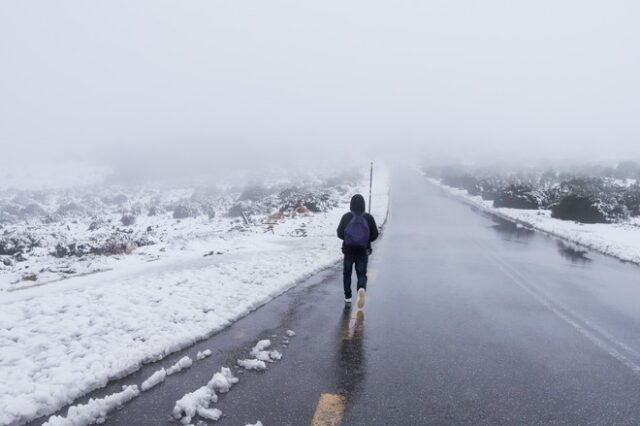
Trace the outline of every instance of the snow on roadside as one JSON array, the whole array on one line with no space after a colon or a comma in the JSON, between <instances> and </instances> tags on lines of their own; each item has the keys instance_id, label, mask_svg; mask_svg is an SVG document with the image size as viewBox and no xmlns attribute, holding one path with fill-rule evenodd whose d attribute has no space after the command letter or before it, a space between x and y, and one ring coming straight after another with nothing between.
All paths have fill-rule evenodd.
<instances>
[{"instance_id":1,"label":"snow on roadside","mask_svg":"<svg viewBox=\"0 0 640 426\"><path fill-rule=\"evenodd\" d=\"M278 224L275 233L250 233L226 242L234 246L234 252L221 256L202 257L206 242L195 244L177 260L150 262L144 269L118 270L74 278L58 283L2 294L0 301L0 425L18 425L53 412L93 390L104 386L111 380L123 377L140 368L144 363L159 360L215 333L312 275L335 264L341 256L335 230L341 216L348 208L350 194L345 194L341 206L328 212L298 217ZM382 224L388 203L388 179L384 173L377 173L374 182L373 212ZM305 228L305 237L291 237L291 230ZM367 195L368 182L363 183L359 190Z\"/></svg>"},{"instance_id":2,"label":"snow on roadside","mask_svg":"<svg viewBox=\"0 0 640 426\"><path fill-rule=\"evenodd\" d=\"M124 387L122 391L118 393L112 394L100 399L91 399L85 404L70 407L66 417L58 416L53 416L42 426L84 426L98 423L99 424L104 422L108 413L120 407L138 396L140 392L136 385Z\"/></svg>"},{"instance_id":3,"label":"snow on roadside","mask_svg":"<svg viewBox=\"0 0 640 426\"><path fill-rule=\"evenodd\" d=\"M586 247L604 254L618 258L622 260L640 264L640 222L636 222L601 224L585 224L552 218L550 210L528 210L508 208L495 208L492 201L484 200L479 196L471 196L465 190L454 188L441 184L438 180L431 178L426 178L431 182L437 185L453 195L470 204L509 220L515 221L549 234Z\"/></svg>"}]
</instances>

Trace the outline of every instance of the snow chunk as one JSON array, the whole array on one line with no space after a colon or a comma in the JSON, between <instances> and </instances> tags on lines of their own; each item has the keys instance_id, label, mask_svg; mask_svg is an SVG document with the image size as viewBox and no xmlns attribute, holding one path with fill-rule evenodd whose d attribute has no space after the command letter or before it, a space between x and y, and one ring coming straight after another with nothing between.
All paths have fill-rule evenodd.
<instances>
[{"instance_id":1,"label":"snow chunk","mask_svg":"<svg viewBox=\"0 0 640 426\"><path fill-rule=\"evenodd\" d=\"M208 349L201 352L198 352L196 358L199 361L204 359L212 355L212 351L209 349Z\"/></svg>"},{"instance_id":2,"label":"snow chunk","mask_svg":"<svg viewBox=\"0 0 640 426\"><path fill-rule=\"evenodd\" d=\"M193 363L191 359L187 356L185 356L167 370L166 369L166 374L167 376L172 375L192 366Z\"/></svg>"},{"instance_id":3,"label":"snow chunk","mask_svg":"<svg viewBox=\"0 0 640 426\"><path fill-rule=\"evenodd\" d=\"M271 345L271 341L267 339L263 340L260 340L254 347L251 352L251 355L256 356L261 352L270 347Z\"/></svg>"},{"instance_id":4,"label":"snow chunk","mask_svg":"<svg viewBox=\"0 0 640 426\"><path fill-rule=\"evenodd\" d=\"M207 386L212 389L221 393L225 393L229 392L230 388L240 380L234 377L230 369L228 368L222 368L220 372L214 374L212 378L209 382Z\"/></svg>"},{"instance_id":5,"label":"snow chunk","mask_svg":"<svg viewBox=\"0 0 640 426\"><path fill-rule=\"evenodd\" d=\"M260 340L252 349L250 353L255 359L242 359L237 361L238 365L248 370L266 370L266 362L273 362L281 359L282 355L279 351L275 350L270 351L266 350L271 346L271 341L267 339L263 340Z\"/></svg>"},{"instance_id":6,"label":"snow chunk","mask_svg":"<svg viewBox=\"0 0 640 426\"><path fill-rule=\"evenodd\" d=\"M73 406L69 408L66 417L57 416L53 416L42 426L84 426L96 423L103 423L106 419L108 413L123 405L138 396L141 393L136 385L132 385L124 387L122 392L112 394L100 399L90 399L86 404Z\"/></svg>"},{"instance_id":7,"label":"snow chunk","mask_svg":"<svg viewBox=\"0 0 640 426\"><path fill-rule=\"evenodd\" d=\"M277 351L266 351L271 345L271 341L267 339L260 341L255 345L250 354L260 361L268 362L272 362L276 360L280 360L282 358L282 354Z\"/></svg>"},{"instance_id":8,"label":"snow chunk","mask_svg":"<svg viewBox=\"0 0 640 426\"><path fill-rule=\"evenodd\" d=\"M220 372L215 373L207 385L200 388L193 392L187 394L177 401L172 412L173 417L185 425L189 424L196 415L206 419L216 421L222 416L222 412L218 409L210 408L210 404L217 402L218 398L216 391L223 393L228 392L233 385L238 382L229 368L222 368Z\"/></svg>"},{"instance_id":9,"label":"snow chunk","mask_svg":"<svg viewBox=\"0 0 640 426\"><path fill-rule=\"evenodd\" d=\"M263 361L256 359L242 359L237 361L238 365L248 370L266 370L266 363Z\"/></svg>"},{"instance_id":10,"label":"snow chunk","mask_svg":"<svg viewBox=\"0 0 640 426\"><path fill-rule=\"evenodd\" d=\"M283 359L282 358L282 353L276 350L272 350L274 351L269 352L269 357L274 361Z\"/></svg>"},{"instance_id":11,"label":"snow chunk","mask_svg":"<svg viewBox=\"0 0 640 426\"><path fill-rule=\"evenodd\" d=\"M296 335L296 333L295 332L291 330L287 330L286 333L287 336L292 337Z\"/></svg>"},{"instance_id":12,"label":"snow chunk","mask_svg":"<svg viewBox=\"0 0 640 426\"><path fill-rule=\"evenodd\" d=\"M257 423L253 424L248 424L245 426L262 426L264 425L260 422L262 421L257 421Z\"/></svg>"},{"instance_id":13,"label":"snow chunk","mask_svg":"<svg viewBox=\"0 0 640 426\"><path fill-rule=\"evenodd\" d=\"M172 416L177 420L180 420L182 424L189 424L194 416L198 413L198 409L208 409L211 402L217 402L217 396L214 390L209 388L208 386L204 386L191 393L185 394L182 398L177 401L172 412Z\"/></svg>"},{"instance_id":14,"label":"snow chunk","mask_svg":"<svg viewBox=\"0 0 640 426\"><path fill-rule=\"evenodd\" d=\"M163 368L153 373L148 379L146 379L141 385L141 389L143 392L148 390L163 382L167 378L167 371Z\"/></svg>"}]
</instances>

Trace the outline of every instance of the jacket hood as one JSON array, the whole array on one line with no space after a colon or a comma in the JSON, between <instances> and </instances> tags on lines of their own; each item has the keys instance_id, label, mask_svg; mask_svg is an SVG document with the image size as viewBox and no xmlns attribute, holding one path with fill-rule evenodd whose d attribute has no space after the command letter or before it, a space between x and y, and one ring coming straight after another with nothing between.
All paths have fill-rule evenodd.
<instances>
[{"instance_id":1,"label":"jacket hood","mask_svg":"<svg viewBox=\"0 0 640 426\"><path fill-rule=\"evenodd\" d=\"M352 212L359 213L364 213L365 211L365 202L364 198L361 194L357 194L352 197L350 204L350 209Z\"/></svg>"}]
</instances>

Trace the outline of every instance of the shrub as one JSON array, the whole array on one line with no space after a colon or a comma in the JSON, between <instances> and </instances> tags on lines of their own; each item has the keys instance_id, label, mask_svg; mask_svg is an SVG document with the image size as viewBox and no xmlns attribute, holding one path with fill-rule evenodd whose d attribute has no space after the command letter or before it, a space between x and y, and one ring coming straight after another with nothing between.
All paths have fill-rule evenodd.
<instances>
[{"instance_id":1,"label":"shrub","mask_svg":"<svg viewBox=\"0 0 640 426\"><path fill-rule=\"evenodd\" d=\"M521 209L538 209L540 205L538 198L531 188L527 186L509 185L508 187L501 190L499 192L494 200L493 207L503 207Z\"/></svg>"},{"instance_id":2,"label":"shrub","mask_svg":"<svg viewBox=\"0 0 640 426\"><path fill-rule=\"evenodd\" d=\"M123 225L126 226L130 226L134 224L136 219L135 215L131 214L124 214L121 218L120 220Z\"/></svg>"},{"instance_id":3,"label":"shrub","mask_svg":"<svg viewBox=\"0 0 640 426\"><path fill-rule=\"evenodd\" d=\"M631 216L636 216L640 215L640 184L636 183L637 184L632 185L624 192L623 197L623 204L627 207L628 211Z\"/></svg>"},{"instance_id":4,"label":"shrub","mask_svg":"<svg viewBox=\"0 0 640 426\"><path fill-rule=\"evenodd\" d=\"M599 201L592 198L574 194L568 194L561 198L559 202L552 207L552 217L564 220L572 220L583 223L608 223L606 215L600 208Z\"/></svg>"},{"instance_id":5,"label":"shrub","mask_svg":"<svg viewBox=\"0 0 640 426\"><path fill-rule=\"evenodd\" d=\"M179 204L174 207L173 212L173 219L182 219L192 217L196 217L201 213L198 207L192 204Z\"/></svg>"}]
</instances>

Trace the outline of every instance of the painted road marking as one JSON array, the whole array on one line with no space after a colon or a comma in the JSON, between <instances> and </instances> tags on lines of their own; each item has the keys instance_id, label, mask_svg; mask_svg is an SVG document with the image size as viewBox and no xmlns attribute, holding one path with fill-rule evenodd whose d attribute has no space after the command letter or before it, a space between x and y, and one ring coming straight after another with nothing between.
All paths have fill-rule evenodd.
<instances>
[{"instance_id":1,"label":"painted road marking","mask_svg":"<svg viewBox=\"0 0 640 426\"><path fill-rule=\"evenodd\" d=\"M338 426L341 424L346 406L346 397L341 395L336 394L322 393L312 420L311 426Z\"/></svg>"}]
</instances>

